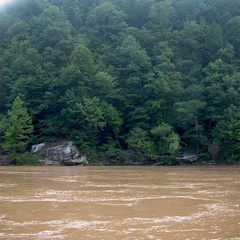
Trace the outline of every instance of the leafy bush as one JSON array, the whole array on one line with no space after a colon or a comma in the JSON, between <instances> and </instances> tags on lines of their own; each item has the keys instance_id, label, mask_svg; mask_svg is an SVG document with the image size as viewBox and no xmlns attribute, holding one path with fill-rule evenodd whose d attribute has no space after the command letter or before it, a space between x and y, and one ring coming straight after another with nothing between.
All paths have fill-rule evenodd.
<instances>
[{"instance_id":1,"label":"leafy bush","mask_svg":"<svg viewBox=\"0 0 240 240\"><path fill-rule=\"evenodd\" d=\"M20 165L31 166L38 166L42 165L40 161L38 160L40 160L40 156L31 154L32 153L26 152L22 154L15 154L11 155L11 162L12 164L20 166Z\"/></svg>"}]
</instances>

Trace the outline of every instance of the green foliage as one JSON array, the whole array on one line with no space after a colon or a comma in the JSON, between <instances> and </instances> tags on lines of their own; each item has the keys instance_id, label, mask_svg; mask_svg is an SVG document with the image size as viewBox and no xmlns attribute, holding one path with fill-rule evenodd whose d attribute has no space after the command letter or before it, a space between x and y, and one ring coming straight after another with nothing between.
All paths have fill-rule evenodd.
<instances>
[{"instance_id":1,"label":"green foliage","mask_svg":"<svg viewBox=\"0 0 240 240\"><path fill-rule=\"evenodd\" d=\"M13 103L12 109L8 111L8 115L7 126L4 137L4 142L3 140L2 148L6 151L12 154L21 153L25 152L28 144L28 136L33 132L33 128L32 121L28 113L27 114L27 109L23 106L23 102L18 96Z\"/></svg>"},{"instance_id":2,"label":"green foliage","mask_svg":"<svg viewBox=\"0 0 240 240\"><path fill-rule=\"evenodd\" d=\"M87 24L89 35L90 35L92 40L94 40L92 44L96 47L96 43L99 44L107 43L112 41L112 42L116 41L117 42L122 32L126 27L127 25L125 21L126 16L123 11L119 10L109 1L106 1L101 4L92 10L88 15L87 20Z\"/></svg>"},{"instance_id":3,"label":"green foliage","mask_svg":"<svg viewBox=\"0 0 240 240\"><path fill-rule=\"evenodd\" d=\"M174 9L171 1L160 1L162 2L158 2L151 5L149 16L153 24L153 28L154 28L160 32L158 33L164 32L162 31L167 31L167 28L170 27L170 23L172 22L174 14Z\"/></svg>"},{"instance_id":4,"label":"green foliage","mask_svg":"<svg viewBox=\"0 0 240 240\"><path fill-rule=\"evenodd\" d=\"M240 46L239 48L240 42L240 29L239 31L240 25L240 16L238 15L239 16L233 17L227 22L226 27L226 35L230 44L232 44L235 48L238 55L240 52Z\"/></svg>"},{"instance_id":5,"label":"green foliage","mask_svg":"<svg viewBox=\"0 0 240 240\"><path fill-rule=\"evenodd\" d=\"M147 132L140 128L133 128L130 132L128 137L127 142L130 148L136 151L144 152L145 144L149 140L147 136Z\"/></svg>"},{"instance_id":6,"label":"green foliage","mask_svg":"<svg viewBox=\"0 0 240 240\"><path fill-rule=\"evenodd\" d=\"M145 50L141 48L140 44L139 44L133 36L130 35L125 38L121 45L116 48L116 53L115 53L117 57L115 61L116 61L116 67L120 69L120 71L125 73L126 75L126 71L131 77L131 74L139 74L139 72L148 70L150 66L150 60Z\"/></svg>"},{"instance_id":7,"label":"green foliage","mask_svg":"<svg viewBox=\"0 0 240 240\"><path fill-rule=\"evenodd\" d=\"M129 132L128 137L126 141L128 145L128 148L133 151L134 155L130 158L135 159L133 158L137 159L137 161L143 162L148 159L153 159L155 154L155 146L153 142L148 135L146 131L140 128L136 127L135 127Z\"/></svg>"},{"instance_id":8,"label":"green foliage","mask_svg":"<svg viewBox=\"0 0 240 240\"><path fill-rule=\"evenodd\" d=\"M103 128L106 124L103 114L103 110L99 107L100 104L99 99L97 99L96 97L92 99L83 99L83 103L78 103L77 102L76 107L79 112L79 117L81 118L80 123L83 125L87 126L94 131L96 131L99 129L103 129Z\"/></svg>"},{"instance_id":9,"label":"green foliage","mask_svg":"<svg viewBox=\"0 0 240 240\"><path fill-rule=\"evenodd\" d=\"M103 152L104 150L104 154L105 160L107 165L122 165L124 162L125 161L123 155L123 150L119 148L119 146L117 142L113 140L109 140L102 148Z\"/></svg>"},{"instance_id":10,"label":"green foliage","mask_svg":"<svg viewBox=\"0 0 240 240\"><path fill-rule=\"evenodd\" d=\"M229 163L233 163L237 161L240 161L240 120L232 118L227 121L223 121L219 122L216 128L216 136L219 141L220 141L221 145L221 150L223 155L222 158L226 158L227 162Z\"/></svg>"},{"instance_id":11,"label":"green foliage","mask_svg":"<svg viewBox=\"0 0 240 240\"><path fill-rule=\"evenodd\" d=\"M151 130L151 134L152 134L157 146L157 151L159 155L168 155L173 156L179 148L179 137L177 133L173 132L172 127L169 125L165 123L162 123L162 124L156 127Z\"/></svg>"},{"instance_id":12,"label":"green foliage","mask_svg":"<svg viewBox=\"0 0 240 240\"><path fill-rule=\"evenodd\" d=\"M40 156L37 156L27 152L19 154L12 154L10 157L12 165L13 164L19 166L40 166L42 165L40 161Z\"/></svg>"},{"instance_id":13,"label":"green foliage","mask_svg":"<svg viewBox=\"0 0 240 240\"><path fill-rule=\"evenodd\" d=\"M172 163L172 158L175 154L179 147L179 136L173 131L171 126L165 123L158 126L153 128L150 133L140 128L135 127L129 132L127 140L126 140L128 144L128 148L132 150L138 157L142 161L151 160L152 162L159 161L159 158L163 158L163 162L168 165Z\"/></svg>"},{"instance_id":14,"label":"green foliage","mask_svg":"<svg viewBox=\"0 0 240 240\"><path fill-rule=\"evenodd\" d=\"M238 141L233 132L238 132L239 109L240 97L240 33L239 0L99 0L84 1L42 0L21 0L14 3L0 10L0 131L2 148L11 153L24 153L30 140L29 135L35 130L31 141L38 142L62 138L74 140L78 146L91 160L90 164L123 164L125 158L130 162L162 161L166 164L171 164L174 156L180 148L187 148L200 154L207 154L209 146L215 142L220 148L217 157L233 163L239 159ZM7 112L17 95L22 101L18 100L20 105ZM25 106L32 118L32 122L28 119Z\"/></svg>"},{"instance_id":15,"label":"green foliage","mask_svg":"<svg viewBox=\"0 0 240 240\"><path fill-rule=\"evenodd\" d=\"M178 114L178 120L182 122L183 126L193 125L197 124L198 119L200 114L200 112L206 105L206 103L198 100L188 100L190 101L178 102L175 105L176 110Z\"/></svg>"},{"instance_id":16,"label":"green foliage","mask_svg":"<svg viewBox=\"0 0 240 240\"><path fill-rule=\"evenodd\" d=\"M93 56L90 50L85 46L81 44L80 44L73 50L70 56L70 59L71 63L78 67L79 71L83 74L88 76L95 72L95 69Z\"/></svg>"},{"instance_id":17,"label":"green foliage","mask_svg":"<svg viewBox=\"0 0 240 240\"><path fill-rule=\"evenodd\" d=\"M56 6L48 5L39 16L35 19L34 26L35 27L33 35L33 41L37 48L43 53L46 47L50 47L55 50L60 50L60 49L66 53L67 49L71 43L71 36L72 26L66 18L65 13Z\"/></svg>"},{"instance_id":18,"label":"green foliage","mask_svg":"<svg viewBox=\"0 0 240 240\"><path fill-rule=\"evenodd\" d=\"M200 141L204 139L202 136L203 130L203 124L201 120L201 114L206 105L206 103L198 100L188 100L190 101L179 102L175 103L175 107L177 114L177 118L179 122L179 126L182 128L185 133L185 137L183 134L183 137L190 139L191 142L194 147L195 144L195 149L198 155L200 148L200 144L204 143Z\"/></svg>"}]
</instances>

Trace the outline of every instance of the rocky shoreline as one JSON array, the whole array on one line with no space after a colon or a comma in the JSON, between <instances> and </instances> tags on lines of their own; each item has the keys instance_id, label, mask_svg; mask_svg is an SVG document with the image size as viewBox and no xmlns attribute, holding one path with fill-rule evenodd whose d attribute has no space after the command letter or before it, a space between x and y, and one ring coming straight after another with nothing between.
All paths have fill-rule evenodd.
<instances>
[{"instance_id":1,"label":"rocky shoreline","mask_svg":"<svg viewBox=\"0 0 240 240\"><path fill-rule=\"evenodd\" d=\"M30 155L35 156L39 159L40 165L60 165L65 166L84 165L88 165L88 161L86 156L85 155L81 155L77 149L73 144L71 141L65 140L49 143L43 143L37 144L32 146ZM5 166L12 165L10 157L10 155L4 154L5 155L0 155L0 166Z\"/></svg>"},{"instance_id":2,"label":"rocky shoreline","mask_svg":"<svg viewBox=\"0 0 240 240\"><path fill-rule=\"evenodd\" d=\"M37 144L32 146L30 155L39 157L39 165L50 166L64 166L89 165L86 155L80 153L71 141L67 140L62 140L55 142L47 143L43 143ZM228 164L223 162L218 164L216 161L204 161L200 159L201 155L197 155L189 152L174 158L170 165L217 165L221 164L226 165ZM163 166L167 164L163 161L156 162L150 161L145 162L141 161L134 162L126 160L123 165L126 166ZM13 165L9 155L0 153L0 166L8 166ZM163 158L168 156L158 156ZM21 165L20 163L16 165ZM26 165L31 165L30 163Z\"/></svg>"}]
</instances>

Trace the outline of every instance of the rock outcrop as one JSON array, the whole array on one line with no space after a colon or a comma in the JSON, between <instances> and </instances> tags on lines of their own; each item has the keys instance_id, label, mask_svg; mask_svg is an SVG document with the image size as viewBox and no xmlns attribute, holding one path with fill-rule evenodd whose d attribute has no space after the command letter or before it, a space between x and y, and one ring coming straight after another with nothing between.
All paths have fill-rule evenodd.
<instances>
[{"instance_id":1,"label":"rock outcrop","mask_svg":"<svg viewBox=\"0 0 240 240\"><path fill-rule=\"evenodd\" d=\"M55 142L51 143L43 143L35 145L33 145L31 151L33 154L37 154L42 156L41 160L40 161L45 165L87 165L87 160L86 156L82 155L82 157L79 152L75 146L73 145L71 141L64 140L64 141Z\"/></svg>"}]
</instances>

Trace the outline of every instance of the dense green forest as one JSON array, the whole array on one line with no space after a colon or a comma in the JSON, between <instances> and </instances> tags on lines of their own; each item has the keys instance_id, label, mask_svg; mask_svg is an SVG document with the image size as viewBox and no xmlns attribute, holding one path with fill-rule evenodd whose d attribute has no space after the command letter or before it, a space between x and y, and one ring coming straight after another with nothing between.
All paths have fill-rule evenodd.
<instances>
[{"instance_id":1,"label":"dense green forest","mask_svg":"<svg viewBox=\"0 0 240 240\"><path fill-rule=\"evenodd\" d=\"M31 144L66 139L72 140L83 154L88 156L90 164L100 163L114 165L118 165L130 162L155 163L160 161L166 164L174 164L174 157L186 152L191 152L200 155L203 162L213 161L233 163L240 160L240 0L66 0L16 0L4 7L0 8L0 128L2 153L21 154L28 150Z\"/></svg>"}]
</instances>

